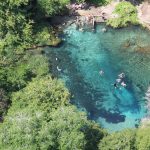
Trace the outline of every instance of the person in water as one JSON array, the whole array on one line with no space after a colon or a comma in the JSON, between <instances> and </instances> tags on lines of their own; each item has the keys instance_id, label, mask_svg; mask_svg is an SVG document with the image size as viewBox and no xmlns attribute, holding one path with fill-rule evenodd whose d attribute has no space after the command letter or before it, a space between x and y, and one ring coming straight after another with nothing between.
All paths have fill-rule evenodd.
<instances>
[{"instance_id":1,"label":"person in water","mask_svg":"<svg viewBox=\"0 0 150 150\"><path fill-rule=\"evenodd\" d=\"M117 87L117 83L114 83L113 85L116 89Z\"/></svg>"},{"instance_id":2,"label":"person in water","mask_svg":"<svg viewBox=\"0 0 150 150\"><path fill-rule=\"evenodd\" d=\"M126 87L127 85L123 82L121 82L121 86Z\"/></svg>"},{"instance_id":3,"label":"person in water","mask_svg":"<svg viewBox=\"0 0 150 150\"><path fill-rule=\"evenodd\" d=\"M104 73L104 71L102 70L100 70L99 73L102 77Z\"/></svg>"},{"instance_id":4,"label":"person in water","mask_svg":"<svg viewBox=\"0 0 150 150\"><path fill-rule=\"evenodd\" d=\"M119 79L116 79L117 84L118 83L122 82L121 81L120 77Z\"/></svg>"},{"instance_id":5,"label":"person in water","mask_svg":"<svg viewBox=\"0 0 150 150\"><path fill-rule=\"evenodd\" d=\"M60 73L62 70L63 69L60 69L57 65L57 69Z\"/></svg>"},{"instance_id":6,"label":"person in water","mask_svg":"<svg viewBox=\"0 0 150 150\"><path fill-rule=\"evenodd\" d=\"M122 73L117 76L121 79L125 77L125 75L126 74Z\"/></svg>"}]
</instances>

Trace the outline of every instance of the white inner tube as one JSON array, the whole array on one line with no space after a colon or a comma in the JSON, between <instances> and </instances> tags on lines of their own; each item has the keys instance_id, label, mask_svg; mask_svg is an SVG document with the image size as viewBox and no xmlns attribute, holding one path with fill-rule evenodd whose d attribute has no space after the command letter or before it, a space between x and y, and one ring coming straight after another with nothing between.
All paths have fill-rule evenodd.
<instances>
[{"instance_id":1,"label":"white inner tube","mask_svg":"<svg viewBox=\"0 0 150 150\"><path fill-rule=\"evenodd\" d=\"M57 70L60 71L63 69L60 69L57 65Z\"/></svg>"}]
</instances>

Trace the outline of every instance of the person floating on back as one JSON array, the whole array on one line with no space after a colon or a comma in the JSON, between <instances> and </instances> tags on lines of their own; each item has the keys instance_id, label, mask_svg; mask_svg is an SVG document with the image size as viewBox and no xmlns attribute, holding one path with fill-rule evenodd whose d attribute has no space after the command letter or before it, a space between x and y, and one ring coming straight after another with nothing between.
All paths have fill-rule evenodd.
<instances>
[{"instance_id":1,"label":"person floating on back","mask_svg":"<svg viewBox=\"0 0 150 150\"><path fill-rule=\"evenodd\" d=\"M59 72L63 70L61 69L60 69L57 65L57 69Z\"/></svg>"},{"instance_id":2,"label":"person floating on back","mask_svg":"<svg viewBox=\"0 0 150 150\"><path fill-rule=\"evenodd\" d=\"M117 81L115 82L120 83L121 81L121 79L119 78L115 80Z\"/></svg>"},{"instance_id":3,"label":"person floating on back","mask_svg":"<svg viewBox=\"0 0 150 150\"><path fill-rule=\"evenodd\" d=\"M121 79L125 77L125 75L126 74L122 73L117 76Z\"/></svg>"},{"instance_id":4,"label":"person floating on back","mask_svg":"<svg viewBox=\"0 0 150 150\"><path fill-rule=\"evenodd\" d=\"M123 82L121 82L121 86L126 87L127 85Z\"/></svg>"},{"instance_id":5,"label":"person floating on back","mask_svg":"<svg viewBox=\"0 0 150 150\"><path fill-rule=\"evenodd\" d=\"M116 89L117 87L117 83L114 83L113 85Z\"/></svg>"},{"instance_id":6,"label":"person floating on back","mask_svg":"<svg viewBox=\"0 0 150 150\"><path fill-rule=\"evenodd\" d=\"M100 70L99 73L102 77L104 75L104 71L102 70Z\"/></svg>"}]
</instances>

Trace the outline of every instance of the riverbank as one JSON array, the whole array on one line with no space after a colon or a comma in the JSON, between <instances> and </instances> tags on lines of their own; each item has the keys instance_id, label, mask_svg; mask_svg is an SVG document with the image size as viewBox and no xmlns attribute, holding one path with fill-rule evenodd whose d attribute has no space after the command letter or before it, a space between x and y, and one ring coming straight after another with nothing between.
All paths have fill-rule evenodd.
<instances>
[{"instance_id":1,"label":"riverbank","mask_svg":"<svg viewBox=\"0 0 150 150\"><path fill-rule=\"evenodd\" d=\"M97 7L93 6L87 6L86 8L78 7L81 5L75 5L73 4L68 6L69 10L69 16L56 16L55 19L52 20L56 21L51 23L56 24L60 24L64 26L67 24L70 25L72 23L77 21L77 19L83 20L82 19L82 18L91 17L93 17L94 22L99 23L106 22L108 19L116 17L116 16L117 15L113 14L113 10L114 12L116 5L120 2L116 2L112 1L111 3L105 6L101 6ZM138 18L139 23L143 26L149 29L150 31L150 4L148 2L144 2L139 5L136 6L137 10Z\"/></svg>"},{"instance_id":2,"label":"riverbank","mask_svg":"<svg viewBox=\"0 0 150 150\"><path fill-rule=\"evenodd\" d=\"M105 6L98 7L94 7L94 6L89 7L89 9L85 10L76 10L76 14L78 14L80 16L90 16L88 15L95 17L95 22L104 22L109 19L114 17L113 11L115 10L115 6L120 2L111 2L111 3Z\"/></svg>"},{"instance_id":3,"label":"riverbank","mask_svg":"<svg viewBox=\"0 0 150 150\"><path fill-rule=\"evenodd\" d=\"M94 16L96 18L95 21L96 22L106 22L108 19L116 17L115 16L115 14L113 14L113 10L114 12L116 5L120 2L113 2L115 1L112 2L106 6L96 7L91 7L90 9L86 10L77 10L76 13L81 16L85 16L90 15ZM141 4L136 6L137 10L138 18L140 24L142 24L142 25L150 30L150 4L147 2L142 2ZM105 17L105 20L102 18Z\"/></svg>"},{"instance_id":4,"label":"riverbank","mask_svg":"<svg viewBox=\"0 0 150 150\"><path fill-rule=\"evenodd\" d=\"M142 25L150 30L150 3L146 2L142 2L139 6L137 6L138 13L138 17L139 21Z\"/></svg>"}]
</instances>

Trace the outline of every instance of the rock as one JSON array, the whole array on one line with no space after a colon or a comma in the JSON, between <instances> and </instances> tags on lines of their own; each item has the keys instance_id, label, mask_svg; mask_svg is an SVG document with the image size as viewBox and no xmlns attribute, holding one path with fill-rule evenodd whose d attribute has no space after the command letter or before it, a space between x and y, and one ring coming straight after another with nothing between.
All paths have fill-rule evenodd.
<instances>
[{"instance_id":1,"label":"rock","mask_svg":"<svg viewBox=\"0 0 150 150\"><path fill-rule=\"evenodd\" d=\"M53 39L47 43L47 45L52 46L57 46L63 41L59 38L55 38Z\"/></svg>"}]
</instances>

